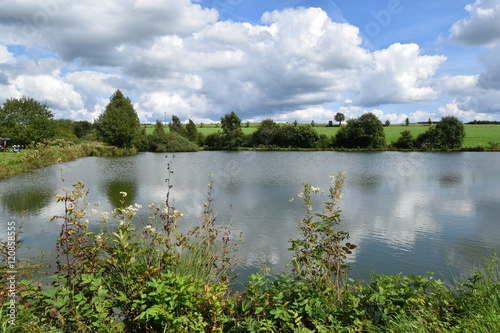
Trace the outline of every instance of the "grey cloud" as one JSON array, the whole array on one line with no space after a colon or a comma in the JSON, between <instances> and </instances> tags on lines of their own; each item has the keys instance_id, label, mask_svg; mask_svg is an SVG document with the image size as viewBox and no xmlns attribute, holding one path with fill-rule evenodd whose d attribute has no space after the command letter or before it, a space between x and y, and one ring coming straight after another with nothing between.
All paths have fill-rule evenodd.
<instances>
[{"instance_id":1,"label":"grey cloud","mask_svg":"<svg viewBox=\"0 0 500 333\"><path fill-rule=\"evenodd\" d=\"M95 0L81 1L77 2L73 1L52 0L54 7L44 8L43 2L31 0L21 4L16 3L11 6L2 5L2 9L0 16L0 24L25 43L33 45L41 45L49 47L66 61L81 59L84 64L103 66L118 66L120 59L124 57L115 51L124 44L133 44L143 47L148 47L155 36L170 34L186 35L217 19L217 12L213 10L204 8L187 0L174 0L159 2L138 2L129 0L108 2L104 4L100 1Z\"/></svg>"},{"instance_id":2,"label":"grey cloud","mask_svg":"<svg viewBox=\"0 0 500 333\"><path fill-rule=\"evenodd\" d=\"M7 85L9 84L9 80L7 76L2 72L0 70L0 85Z\"/></svg>"},{"instance_id":3,"label":"grey cloud","mask_svg":"<svg viewBox=\"0 0 500 333\"><path fill-rule=\"evenodd\" d=\"M457 22L451 27L450 32L451 32L450 39L466 46L471 46L488 45L500 41L500 2L497 0L478 0L473 4L468 5L465 7L470 16Z\"/></svg>"}]
</instances>

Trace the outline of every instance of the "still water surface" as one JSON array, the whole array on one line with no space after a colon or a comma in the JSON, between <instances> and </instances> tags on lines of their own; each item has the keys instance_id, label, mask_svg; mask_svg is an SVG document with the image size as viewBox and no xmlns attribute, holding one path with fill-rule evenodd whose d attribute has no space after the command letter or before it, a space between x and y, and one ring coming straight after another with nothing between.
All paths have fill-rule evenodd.
<instances>
[{"instance_id":1,"label":"still water surface","mask_svg":"<svg viewBox=\"0 0 500 333\"><path fill-rule=\"evenodd\" d=\"M500 154L485 152L437 153L405 152L348 153L343 152L200 152L176 154L173 160L173 205L184 213L183 221L187 225L197 220L205 199L210 176L214 183L215 206L220 223L231 221L235 233L242 232L244 241L238 254L251 266L267 260L276 270L284 270L289 261L288 240L296 236L295 225L303 210L296 195L302 191L302 183L308 183L327 190L330 173L346 172L345 195L341 200L342 218L341 228L350 232L352 242L359 246L350 260L353 275L367 279L370 273L385 274L424 274L432 270L438 277L448 280L461 274L468 274L481 257L487 257L500 250ZM88 202L100 202L99 212L109 211L119 205L120 191L128 192L127 203L140 203L146 215L149 203L164 203L166 191L167 161L164 154L142 153L131 157L89 157L62 164L65 183L61 182L61 166L56 165L0 182L0 237L5 237L8 220L22 223L24 243L32 249L19 251L18 256L31 256L52 250L60 229L58 223L48 222L52 216L64 214L63 205L55 201L55 194L62 194L62 188L82 180L90 191ZM297 198L293 204L288 201L292 198ZM98 228L97 216L94 222Z\"/></svg>"}]
</instances>

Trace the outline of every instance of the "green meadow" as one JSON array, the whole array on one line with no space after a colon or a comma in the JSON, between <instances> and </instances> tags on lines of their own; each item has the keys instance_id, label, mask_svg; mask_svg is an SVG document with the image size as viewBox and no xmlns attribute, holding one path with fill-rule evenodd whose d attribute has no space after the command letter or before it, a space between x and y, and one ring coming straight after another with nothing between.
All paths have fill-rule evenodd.
<instances>
[{"instance_id":1,"label":"green meadow","mask_svg":"<svg viewBox=\"0 0 500 333\"><path fill-rule=\"evenodd\" d=\"M481 147L486 148L495 145L500 145L500 125L479 125L465 124L466 136L463 144L463 148L474 148ZM426 125L412 125L408 126L402 125L392 125L390 126L384 127L386 138L386 143L390 144L398 139L401 133L406 130L409 130L415 139L420 134L428 130L430 126ZM204 124L203 126L197 125L198 131L206 136L210 134L215 133L222 130L220 125L212 124ZM340 127L327 127L323 124L317 124L315 127L316 131L321 135L334 136ZM247 128L247 124L243 123L242 128L244 134L251 134L258 128L259 124L257 123L251 123ZM146 129L146 134L152 134L153 132L154 125L144 125Z\"/></svg>"}]
</instances>

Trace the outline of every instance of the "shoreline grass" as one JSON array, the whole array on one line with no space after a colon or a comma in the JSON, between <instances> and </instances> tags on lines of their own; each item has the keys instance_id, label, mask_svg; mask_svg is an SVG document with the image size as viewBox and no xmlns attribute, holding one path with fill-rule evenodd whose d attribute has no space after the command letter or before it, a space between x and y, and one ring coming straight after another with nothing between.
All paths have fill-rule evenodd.
<instances>
[{"instance_id":1,"label":"shoreline grass","mask_svg":"<svg viewBox=\"0 0 500 333\"><path fill-rule=\"evenodd\" d=\"M50 144L52 145L40 144L23 149L19 153L9 152L0 152L0 180L8 178L23 172L28 172L45 167L60 162L65 162L74 160L82 157L93 156L118 156L131 155L137 153L137 149L123 149L111 146L98 142L87 142L75 144L64 140L57 140Z\"/></svg>"}]
</instances>

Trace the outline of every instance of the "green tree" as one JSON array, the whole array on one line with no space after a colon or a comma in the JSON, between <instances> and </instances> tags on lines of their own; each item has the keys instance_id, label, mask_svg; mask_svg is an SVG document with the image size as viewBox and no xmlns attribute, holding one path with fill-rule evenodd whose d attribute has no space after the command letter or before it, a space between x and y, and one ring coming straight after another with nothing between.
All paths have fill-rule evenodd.
<instances>
[{"instance_id":1,"label":"green tree","mask_svg":"<svg viewBox=\"0 0 500 333\"><path fill-rule=\"evenodd\" d=\"M387 127L388 126L390 126L390 120L386 120L384 125Z\"/></svg>"},{"instance_id":2,"label":"green tree","mask_svg":"<svg viewBox=\"0 0 500 333\"><path fill-rule=\"evenodd\" d=\"M348 120L347 125L341 128L336 134L335 141L337 146L345 148L380 148L385 146L385 135L382 122L372 113L366 113L357 118Z\"/></svg>"},{"instance_id":3,"label":"green tree","mask_svg":"<svg viewBox=\"0 0 500 333\"><path fill-rule=\"evenodd\" d=\"M156 152L190 152L198 150L198 146L190 141L186 138L181 135L177 132L173 132L167 133L165 129L165 125L161 121L157 120L154 129L153 134L149 136L149 146L148 150Z\"/></svg>"},{"instance_id":4,"label":"green tree","mask_svg":"<svg viewBox=\"0 0 500 333\"><path fill-rule=\"evenodd\" d=\"M412 149L414 146L414 140L411 131L407 130L404 131L400 133L401 135L398 139L393 145L395 148L404 149Z\"/></svg>"},{"instance_id":5,"label":"green tree","mask_svg":"<svg viewBox=\"0 0 500 333\"><path fill-rule=\"evenodd\" d=\"M275 138L273 142L278 146L283 147L290 147L294 146L295 142L294 141L295 134L296 129L300 127L300 126L293 124L285 124L283 125L278 127L276 131L275 132Z\"/></svg>"},{"instance_id":6,"label":"green tree","mask_svg":"<svg viewBox=\"0 0 500 333\"><path fill-rule=\"evenodd\" d=\"M167 135L164 124L159 120L157 120L154 128L153 133L149 138L149 145L148 150L151 151L166 151Z\"/></svg>"},{"instance_id":7,"label":"green tree","mask_svg":"<svg viewBox=\"0 0 500 333\"><path fill-rule=\"evenodd\" d=\"M465 137L465 129L463 124L457 117L451 116L446 116L441 119L441 121L436 125L436 129L439 133L440 141L440 149L458 149L462 147L463 141Z\"/></svg>"},{"instance_id":8,"label":"green tree","mask_svg":"<svg viewBox=\"0 0 500 333\"><path fill-rule=\"evenodd\" d=\"M428 131L419 135L415 141L417 147L425 149L458 149L462 146L465 135L465 131L463 123L457 118L453 116L447 116L442 118L440 122L435 127L431 127Z\"/></svg>"},{"instance_id":9,"label":"green tree","mask_svg":"<svg viewBox=\"0 0 500 333\"><path fill-rule=\"evenodd\" d=\"M181 135L185 137L187 136L186 128L184 126L181 122L179 118L175 115L173 115L171 124L169 124L170 131L173 132L179 133Z\"/></svg>"},{"instance_id":10,"label":"green tree","mask_svg":"<svg viewBox=\"0 0 500 333\"><path fill-rule=\"evenodd\" d=\"M217 133L212 133L206 136L204 141L204 145L209 149L222 149L224 145L223 138L222 134L219 132L215 132Z\"/></svg>"},{"instance_id":11,"label":"green tree","mask_svg":"<svg viewBox=\"0 0 500 333\"><path fill-rule=\"evenodd\" d=\"M231 113L227 114L223 117L221 117L221 121L223 133L224 148L229 149L236 149L241 145L243 137L243 132L241 128L241 120L233 110Z\"/></svg>"},{"instance_id":12,"label":"green tree","mask_svg":"<svg viewBox=\"0 0 500 333\"><path fill-rule=\"evenodd\" d=\"M131 103L130 99L125 97L119 89L110 97L110 103L107 105L104 113L100 114L95 123L96 133L98 138L108 144L119 147L132 147L135 141L139 139L141 134L139 118Z\"/></svg>"},{"instance_id":13,"label":"green tree","mask_svg":"<svg viewBox=\"0 0 500 333\"><path fill-rule=\"evenodd\" d=\"M55 119L54 122L56 133L55 137L59 139L73 140L77 139L76 135L74 133L74 123L72 120L68 119Z\"/></svg>"},{"instance_id":14,"label":"green tree","mask_svg":"<svg viewBox=\"0 0 500 333\"><path fill-rule=\"evenodd\" d=\"M45 140L53 138L56 132L53 116L54 116L45 103L43 104L30 97L24 96L18 99L7 99L0 109L0 136L9 137L17 144L28 144L32 142L41 142Z\"/></svg>"},{"instance_id":15,"label":"green tree","mask_svg":"<svg viewBox=\"0 0 500 333\"><path fill-rule=\"evenodd\" d=\"M410 122L409 118L406 118L405 121L405 125L408 126L409 126Z\"/></svg>"},{"instance_id":16,"label":"green tree","mask_svg":"<svg viewBox=\"0 0 500 333\"><path fill-rule=\"evenodd\" d=\"M73 123L73 131L75 135L79 138L81 138L89 134L90 134L94 127L92 123L88 121L77 121Z\"/></svg>"},{"instance_id":17,"label":"green tree","mask_svg":"<svg viewBox=\"0 0 500 333\"><path fill-rule=\"evenodd\" d=\"M186 138L190 141L195 143L199 143L199 134L195 124L190 118L189 121L185 128L186 132Z\"/></svg>"},{"instance_id":18,"label":"green tree","mask_svg":"<svg viewBox=\"0 0 500 333\"><path fill-rule=\"evenodd\" d=\"M298 126L294 128L293 138L292 145L293 147L304 148L310 148L314 147L316 143L320 138L320 137L316 130L310 125L306 125L302 126Z\"/></svg>"},{"instance_id":19,"label":"green tree","mask_svg":"<svg viewBox=\"0 0 500 333\"><path fill-rule=\"evenodd\" d=\"M337 114L336 112L335 118L334 116L335 121L339 122L339 126L341 125L342 121L346 120L345 119L345 117L343 113L338 112Z\"/></svg>"},{"instance_id":20,"label":"green tree","mask_svg":"<svg viewBox=\"0 0 500 333\"><path fill-rule=\"evenodd\" d=\"M253 134L253 142L257 145L271 145L275 143L274 141L278 130L280 126L271 119L266 119L261 122L258 128Z\"/></svg>"}]
</instances>

